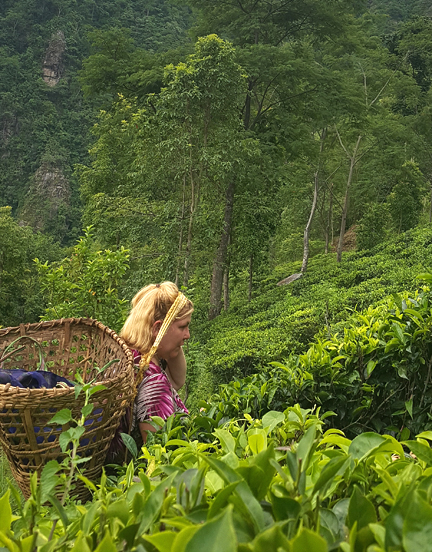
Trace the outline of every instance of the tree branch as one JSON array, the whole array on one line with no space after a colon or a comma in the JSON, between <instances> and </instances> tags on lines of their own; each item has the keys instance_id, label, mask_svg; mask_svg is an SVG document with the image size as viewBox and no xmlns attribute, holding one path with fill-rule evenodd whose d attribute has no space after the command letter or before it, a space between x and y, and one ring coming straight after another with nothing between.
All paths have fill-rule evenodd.
<instances>
[{"instance_id":1,"label":"tree branch","mask_svg":"<svg viewBox=\"0 0 432 552\"><path fill-rule=\"evenodd\" d=\"M351 156L346 148L343 143L340 135L336 126L335 125L335 130L341 146L345 152L349 159L351 159Z\"/></svg>"}]
</instances>

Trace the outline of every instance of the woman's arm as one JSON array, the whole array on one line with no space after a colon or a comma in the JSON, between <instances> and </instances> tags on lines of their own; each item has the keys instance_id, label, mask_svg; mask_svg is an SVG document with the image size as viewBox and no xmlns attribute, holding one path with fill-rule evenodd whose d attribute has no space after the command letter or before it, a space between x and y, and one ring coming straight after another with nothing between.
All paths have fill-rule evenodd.
<instances>
[{"instance_id":1,"label":"woman's arm","mask_svg":"<svg viewBox=\"0 0 432 552\"><path fill-rule=\"evenodd\" d=\"M176 357L172 358L167 361L167 366L166 373L169 380L175 390L179 390L184 384L186 379L186 361L183 349L180 349L180 353Z\"/></svg>"},{"instance_id":2,"label":"woman's arm","mask_svg":"<svg viewBox=\"0 0 432 552\"><path fill-rule=\"evenodd\" d=\"M138 425L143 441L144 445L146 443L148 431L155 432L157 431L155 427L149 423L145 422L140 422Z\"/></svg>"}]
</instances>

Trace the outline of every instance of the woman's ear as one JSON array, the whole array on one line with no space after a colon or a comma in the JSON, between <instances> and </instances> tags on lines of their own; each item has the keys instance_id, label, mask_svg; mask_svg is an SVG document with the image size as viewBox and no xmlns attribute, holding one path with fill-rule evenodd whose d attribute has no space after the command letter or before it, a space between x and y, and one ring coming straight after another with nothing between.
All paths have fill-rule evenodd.
<instances>
[{"instance_id":1,"label":"woman's ear","mask_svg":"<svg viewBox=\"0 0 432 552\"><path fill-rule=\"evenodd\" d=\"M162 324L162 321L159 320L155 322L152 327L152 333L153 339L156 339L157 336Z\"/></svg>"}]
</instances>

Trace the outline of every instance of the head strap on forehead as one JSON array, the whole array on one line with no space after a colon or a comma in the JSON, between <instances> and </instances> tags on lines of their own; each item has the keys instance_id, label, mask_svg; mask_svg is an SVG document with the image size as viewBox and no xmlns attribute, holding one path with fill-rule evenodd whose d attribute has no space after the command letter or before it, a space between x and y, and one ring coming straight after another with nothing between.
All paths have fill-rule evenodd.
<instances>
[{"instance_id":1,"label":"head strap on forehead","mask_svg":"<svg viewBox=\"0 0 432 552\"><path fill-rule=\"evenodd\" d=\"M180 292L170 308L162 324L151 350L155 349L155 353L163 337L171 324L176 318L181 311L187 303L187 298Z\"/></svg>"},{"instance_id":2,"label":"head strap on forehead","mask_svg":"<svg viewBox=\"0 0 432 552\"><path fill-rule=\"evenodd\" d=\"M151 359L154 356L161 341L169 327L186 305L188 300L183 293L179 292L176 298L165 317L150 351L146 355L142 355L139 365L139 369L135 384L137 388L141 382L145 372L147 369Z\"/></svg>"}]
</instances>

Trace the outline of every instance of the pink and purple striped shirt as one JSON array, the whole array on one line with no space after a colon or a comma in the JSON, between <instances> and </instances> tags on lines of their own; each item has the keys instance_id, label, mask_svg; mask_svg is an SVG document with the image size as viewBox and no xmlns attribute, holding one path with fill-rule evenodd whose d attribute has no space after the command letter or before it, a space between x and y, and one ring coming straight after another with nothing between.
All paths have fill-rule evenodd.
<instances>
[{"instance_id":1,"label":"pink and purple striped shirt","mask_svg":"<svg viewBox=\"0 0 432 552\"><path fill-rule=\"evenodd\" d=\"M149 421L151 416L158 416L165 420L171 415L177 412L189 413L187 409L169 380L165 371L159 366L151 361L138 390L135 403L135 420L138 422L144 422ZM134 363L137 368L141 357L139 351L133 351L134 357Z\"/></svg>"}]
</instances>

